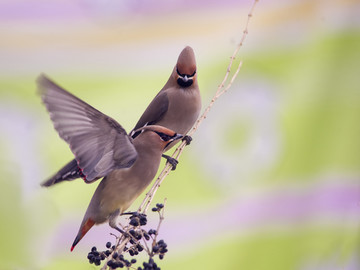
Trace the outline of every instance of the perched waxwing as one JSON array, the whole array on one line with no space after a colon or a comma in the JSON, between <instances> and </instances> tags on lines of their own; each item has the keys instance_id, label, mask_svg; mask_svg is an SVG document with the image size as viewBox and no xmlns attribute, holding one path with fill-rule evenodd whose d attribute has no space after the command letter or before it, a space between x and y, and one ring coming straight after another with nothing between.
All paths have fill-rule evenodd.
<instances>
[{"instance_id":1,"label":"perched waxwing","mask_svg":"<svg viewBox=\"0 0 360 270\"><path fill-rule=\"evenodd\" d=\"M201 98L197 80L197 73L195 55L193 49L187 45L182 51L179 56L176 64L166 84L155 97L144 112L130 134L131 138L136 138L140 133L139 128L149 125L159 125L170 129L178 133L185 134L191 129L198 117L201 109ZM44 186L50 186L63 181L70 181L80 177L87 181L78 160L76 157L57 172L57 173L41 184ZM45 93L54 88L56 89L61 87L43 76L38 81L38 86L41 92ZM176 167L177 161L166 155L162 155L172 164L174 170ZM171 143L165 148L164 152L170 149L175 144ZM191 137L184 136L190 144ZM46 104L45 96L43 96L44 103ZM83 108L78 108L78 110L83 110Z\"/></svg>"},{"instance_id":2,"label":"perched waxwing","mask_svg":"<svg viewBox=\"0 0 360 270\"><path fill-rule=\"evenodd\" d=\"M73 153L82 177L88 184L102 177L103 178L96 190L86 212L78 234L72 246L71 251L90 228L95 224L99 224L109 220L110 227L117 228L116 219L119 214L123 213L151 182L158 169L163 151L170 143L184 136L167 128L157 125L148 125L135 131L140 133L135 140L130 137L121 125L114 120L58 86L41 74L38 80L40 93L56 129L60 137L68 143Z\"/></svg>"},{"instance_id":3,"label":"perched waxwing","mask_svg":"<svg viewBox=\"0 0 360 270\"><path fill-rule=\"evenodd\" d=\"M71 249L71 252L76 245L94 224L100 224L109 221L109 225L114 229L118 229L116 221L119 215L123 213L146 188L155 176L160 164L162 154L166 146L174 141L183 137L183 135L178 134L171 130L157 125L150 125L140 129L141 132L133 143L134 151L138 157L131 167L127 168L113 170L105 176L98 186L91 200Z\"/></svg>"},{"instance_id":4,"label":"perched waxwing","mask_svg":"<svg viewBox=\"0 0 360 270\"><path fill-rule=\"evenodd\" d=\"M193 49L187 45L182 51L179 56L176 64L167 82L164 86L151 102L131 132L129 133L134 139L138 134L137 129L144 126L154 124L163 126L182 134L187 134L199 116L201 108L201 98L197 78L197 72L195 55ZM164 154L162 155L173 167L173 171L176 167L178 161ZM164 152L167 151L174 146L175 141L167 146ZM187 142L188 145L192 138L186 135L184 138Z\"/></svg>"},{"instance_id":5,"label":"perched waxwing","mask_svg":"<svg viewBox=\"0 0 360 270\"><path fill-rule=\"evenodd\" d=\"M166 84L154 98L140 118L130 135L134 138L138 135L137 129L147 125L161 125L182 134L186 134L194 124L198 117L201 109L201 99L198 85L196 63L194 52L192 48L188 46L181 51L176 64ZM169 150L174 144L170 144L165 150Z\"/></svg>"}]
</instances>

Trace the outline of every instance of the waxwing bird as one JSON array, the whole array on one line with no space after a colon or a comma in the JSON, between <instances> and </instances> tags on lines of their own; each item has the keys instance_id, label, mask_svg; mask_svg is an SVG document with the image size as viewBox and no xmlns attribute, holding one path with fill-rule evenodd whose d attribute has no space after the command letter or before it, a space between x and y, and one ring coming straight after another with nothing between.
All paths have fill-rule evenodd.
<instances>
[{"instance_id":1,"label":"waxwing bird","mask_svg":"<svg viewBox=\"0 0 360 270\"><path fill-rule=\"evenodd\" d=\"M164 86L148 106L130 134L131 138L136 138L140 133L139 128L149 125L159 125L170 129L181 134L186 134L194 124L198 117L201 109L201 98L197 78L197 72L195 56L193 49L187 45L182 51L179 56L176 64L168 80ZM78 160L75 158L67 164L54 175L40 185L45 186L50 186L63 181L70 181L80 177L84 178L85 176L78 163ZM55 88L62 88L42 75L38 81L38 86L41 92L46 92L50 89ZM178 162L167 155L162 155L172 164L174 170ZM164 152L170 149L175 143L170 143L164 150Z\"/></svg>"},{"instance_id":2,"label":"waxwing bird","mask_svg":"<svg viewBox=\"0 0 360 270\"><path fill-rule=\"evenodd\" d=\"M146 109L130 134L134 138L140 133L135 130L147 125L154 125L154 124L163 126L182 134L186 134L194 124L200 114L201 106L201 98L197 78L197 72L195 56L193 49L187 45L182 51L179 56L176 64L166 84L155 97ZM169 150L175 143L171 143L165 150Z\"/></svg>"},{"instance_id":3,"label":"waxwing bird","mask_svg":"<svg viewBox=\"0 0 360 270\"><path fill-rule=\"evenodd\" d=\"M50 117L60 137L68 143L75 157L74 161L67 164L61 171L67 171L68 179L82 177L87 184L105 176L114 169L129 168L135 162L137 155L133 144L133 140L117 122L65 90L53 82L44 75L41 75L37 80L41 97L50 115ZM41 185L46 186L52 185L56 178L53 177ZM56 179L62 181L63 179Z\"/></svg>"},{"instance_id":4,"label":"waxwing bird","mask_svg":"<svg viewBox=\"0 0 360 270\"><path fill-rule=\"evenodd\" d=\"M120 124L83 101L61 88L42 75L38 79L39 89L44 103L60 137L68 143L74 155L81 175L87 184L103 178L95 192L71 249L72 250L90 228L95 224L99 224L108 220L111 227L116 228L116 219L119 214L123 213L151 182L158 169L163 151L170 143L184 136L167 128L157 125L148 125L135 131L140 133L135 140L131 138Z\"/></svg>"},{"instance_id":5,"label":"waxwing bird","mask_svg":"<svg viewBox=\"0 0 360 270\"><path fill-rule=\"evenodd\" d=\"M166 146L174 141L184 136L173 131L163 127L155 125L149 125L138 130L141 132L133 142L134 150L137 156L136 160L131 167L127 168L113 170L105 176L98 186L91 200L71 249L71 252L77 244L94 224L101 224L108 220L111 227L120 231L117 225L116 221L119 215L123 213L151 182L155 176L160 164L162 154Z\"/></svg>"}]
</instances>

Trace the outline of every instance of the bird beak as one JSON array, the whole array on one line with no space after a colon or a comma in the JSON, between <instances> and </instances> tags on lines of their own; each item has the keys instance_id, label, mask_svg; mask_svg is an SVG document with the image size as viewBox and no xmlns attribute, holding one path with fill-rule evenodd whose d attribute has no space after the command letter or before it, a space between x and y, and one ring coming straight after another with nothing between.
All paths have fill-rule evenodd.
<instances>
[{"instance_id":1,"label":"bird beak","mask_svg":"<svg viewBox=\"0 0 360 270\"><path fill-rule=\"evenodd\" d=\"M189 80L188 76L186 74L183 78L183 81L186 82Z\"/></svg>"}]
</instances>

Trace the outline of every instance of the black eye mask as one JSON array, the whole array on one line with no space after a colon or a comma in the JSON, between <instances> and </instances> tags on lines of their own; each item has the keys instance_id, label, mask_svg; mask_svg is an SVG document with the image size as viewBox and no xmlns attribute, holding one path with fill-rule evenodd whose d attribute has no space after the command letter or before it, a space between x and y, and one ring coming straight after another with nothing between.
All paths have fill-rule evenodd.
<instances>
[{"instance_id":1,"label":"black eye mask","mask_svg":"<svg viewBox=\"0 0 360 270\"><path fill-rule=\"evenodd\" d=\"M185 88L191 86L193 83L193 77L196 73L196 71L194 71L194 73L190 75L185 74L181 74L178 70L179 69L176 69L177 73L179 76L179 78L177 80L178 85Z\"/></svg>"},{"instance_id":2,"label":"black eye mask","mask_svg":"<svg viewBox=\"0 0 360 270\"><path fill-rule=\"evenodd\" d=\"M190 75L186 74L181 74L177 68L176 70L178 75L182 77L185 77L185 75L189 77L187 78L190 78L194 76L196 73L196 69L193 74Z\"/></svg>"},{"instance_id":3,"label":"black eye mask","mask_svg":"<svg viewBox=\"0 0 360 270\"><path fill-rule=\"evenodd\" d=\"M160 132L156 132L160 137L162 140L166 142L172 139L173 137L174 136L170 136L166 134Z\"/></svg>"}]
</instances>

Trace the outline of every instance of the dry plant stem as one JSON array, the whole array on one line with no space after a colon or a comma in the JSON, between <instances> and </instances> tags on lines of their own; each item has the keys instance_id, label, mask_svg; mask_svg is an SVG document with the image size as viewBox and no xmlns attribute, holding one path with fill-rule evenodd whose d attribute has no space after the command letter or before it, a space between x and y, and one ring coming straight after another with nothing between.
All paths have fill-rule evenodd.
<instances>
[{"instance_id":1,"label":"dry plant stem","mask_svg":"<svg viewBox=\"0 0 360 270\"><path fill-rule=\"evenodd\" d=\"M223 80L219 86L213 98L201 116L196 122L194 126L187 135L192 136L198 128L202 121L206 118L208 113L216 100L230 88L233 82L237 76L240 70L242 65L242 61L241 60L236 71L228 84L224 90L225 83L228 79L229 75L231 71L232 64L236 57L245 40L248 33L248 27L250 19L252 16L256 5L259 0L255 0L248 15L245 28L241 39L238 45L230 58L230 61L225 75ZM146 213L147 210L157 190L160 186L162 182L171 171L171 165L167 163L164 168L159 175L157 179L151 188L146 195L144 199L138 209L138 212ZM183 141L178 147L175 151L172 156L173 158L178 159L187 144Z\"/></svg>"},{"instance_id":2,"label":"dry plant stem","mask_svg":"<svg viewBox=\"0 0 360 270\"><path fill-rule=\"evenodd\" d=\"M162 222L163 222L164 218L164 211L166 204L166 200L167 200L165 197L164 202L164 207L159 211L159 215L160 219L157 227L155 236L153 241L153 245L156 244L157 240L158 233ZM153 255L152 253L151 255Z\"/></svg>"},{"instance_id":3,"label":"dry plant stem","mask_svg":"<svg viewBox=\"0 0 360 270\"><path fill-rule=\"evenodd\" d=\"M248 33L248 26L256 5L260 0L254 0L253 4L247 18L246 25L243 34L239 43L230 58L229 64L225 75L223 80L219 86L213 98L210 103L206 108L203 114L198 119L193 127L188 134L190 137L194 134L200 125L202 121L206 118L208 113L217 99L226 92L232 85L240 70L242 65L242 61L240 61L236 70L227 85L226 84L230 75L232 66L235 59L237 55L245 40ZM164 168L159 175L157 179L151 188L146 195L139 208L138 207L138 212L146 213L147 210L157 190L160 186L163 181L170 172L172 168L170 164L166 163ZM176 149L171 157L178 160L184 149L187 143L184 140Z\"/></svg>"},{"instance_id":4,"label":"dry plant stem","mask_svg":"<svg viewBox=\"0 0 360 270\"><path fill-rule=\"evenodd\" d=\"M243 34L239 43L230 58L229 64L226 71L224 78L220 85L219 85L215 94L211 101L188 134L190 137L194 134L211 109L217 99L222 95L227 92L232 85L238 74L240 70L242 65L242 61L240 61L238 65L236 70L229 81L228 79L230 75L234 60L235 60L237 55L245 40L248 33L248 26L256 5L260 0L254 0L253 4L248 15L245 28ZM139 207L137 211L141 213L145 214L152 201L155 194L157 190L166 177L171 171L172 167L169 163L166 163L165 167L160 173L158 177L151 188L147 193L144 199ZM123 235L118 237L116 244L116 247L109 256L101 270L107 270L107 262L111 259L114 252L116 251L122 253L126 244L130 241L130 237L124 237ZM178 160L184 150L186 143L185 141L182 141L174 152L171 157L172 157ZM163 211L160 215L160 220L158 225L157 232L154 239L156 243L157 234L159 230L161 224L164 218ZM130 227L131 226L127 226L125 232L129 234ZM150 249L146 246L147 250Z\"/></svg>"},{"instance_id":5,"label":"dry plant stem","mask_svg":"<svg viewBox=\"0 0 360 270\"><path fill-rule=\"evenodd\" d=\"M105 261L105 262L101 270L106 270L108 266L107 265L108 261L109 261L113 258L113 254L116 252L121 255L124 251L124 249L130 240L131 239L133 239L136 243L140 244L140 241L139 241L131 236L129 232L134 227L132 226L127 226L124 228L122 228L126 234L130 236L131 237L125 237L123 233L119 236L115 238L117 238L115 245L115 248L110 254ZM158 232L160 228L161 224L164 219L164 212L166 204L167 199L165 197L163 205L163 208L159 211L159 215L160 219L157 227L155 236L153 239L152 247L156 244ZM145 240L143 246L148 254L153 256L154 254L150 253L152 252L152 248L150 249ZM131 269L135 269L136 268L130 267Z\"/></svg>"},{"instance_id":6,"label":"dry plant stem","mask_svg":"<svg viewBox=\"0 0 360 270\"><path fill-rule=\"evenodd\" d=\"M122 235L117 238L117 240L115 246L116 247L107 258L101 270L106 270L108 266L107 263L114 257L112 257L115 251L123 251L123 250L126 245L130 240L130 238L125 238L125 240L123 235Z\"/></svg>"},{"instance_id":7,"label":"dry plant stem","mask_svg":"<svg viewBox=\"0 0 360 270\"><path fill-rule=\"evenodd\" d=\"M146 213L147 210L150 205L155 194L157 190L160 186L163 181L166 177L171 171L173 167L167 162L165 166L161 172L153 185L146 195L145 199L142 202L139 208L138 207L138 212ZM224 85L220 85L215 95L203 113L198 119L193 127L188 134L190 137L194 134L200 125L202 121L206 118L208 113L217 99L229 89L234 81L240 70L242 65L242 60L240 62L237 69L227 86L224 89ZM184 140L176 149L171 157L178 160L180 156L184 150L186 145ZM229 71L225 74L228 78Z\"/></svg>"}]
</instances>

